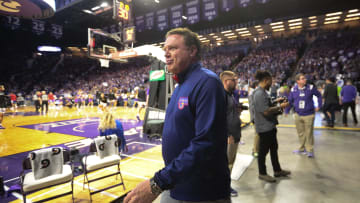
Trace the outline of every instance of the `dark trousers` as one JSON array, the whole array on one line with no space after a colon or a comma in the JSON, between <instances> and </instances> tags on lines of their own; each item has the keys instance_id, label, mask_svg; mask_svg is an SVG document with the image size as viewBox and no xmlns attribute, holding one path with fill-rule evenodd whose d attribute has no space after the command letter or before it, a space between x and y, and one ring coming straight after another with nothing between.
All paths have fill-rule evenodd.
<instances>
[{"instance_id":1,"label":"dark trousers","mask_svg":"<svg viewBox=\"0 0 360 203\"><path fill-rule=\"evenodd\" d=\"M356 124L358 123L356 115L355 106L355 101L353 101L351 102L343 103L343 110L344 108L343 117L343 124L347 124L347 116L348 108L350 107L352 114L354 123Z\"/></svg>"},{"instance_id":2,"label":"dark trousers","mask_svg":"<svg viewBox=\"0 0 360 203\"><path fill-rule=\"evenodd\" d=\"M280 164L279 162L277 149L278 151L278 144L276 135L277 131L276 127L272 130L267 132L261 133L259 133L260 140L259 143L258 164L259 172L260 175L266 175L267 173L265 162L266 156L269 151L270 151L270 155L273 168L274 172L282 171L281 170Z\"/></svg>"},{"instance_id":3,"label":"dark trousers","mask_svg":"<svg viewBox=\"0 0 360 203\"><path fill-rule=\"evenodd\" d=\"M324 104L323 110L324 110L325 117L327 121L327 124L330 125L334 125L335 119L335 112L338 105L336 104ZM329 115L327 113L328 111L330 114L330 118Z\"/></svg>"},{"instance_id":4,"label":"dark trousers","mask_svg":"<svg viewBox=\"0 0 360 203\"><path fill-rule=\"evenodd\" d=\"M39 100L35 100L35 102L34 102L36 111L38 114L40 107L41 107L40 102Z\"/></svg>"},{"instance_id":5,"label":"dark trousers","mask_svg":"<svg viewBox=\"0 0 360 203\"><path fill-rule=\"evenodd\" d=\"M48 101L44 100L43 102L42 100L41 111L42 112L44 112L44 107L45 105L46 114L48 111Z\"/></svg>"}]
</instances>

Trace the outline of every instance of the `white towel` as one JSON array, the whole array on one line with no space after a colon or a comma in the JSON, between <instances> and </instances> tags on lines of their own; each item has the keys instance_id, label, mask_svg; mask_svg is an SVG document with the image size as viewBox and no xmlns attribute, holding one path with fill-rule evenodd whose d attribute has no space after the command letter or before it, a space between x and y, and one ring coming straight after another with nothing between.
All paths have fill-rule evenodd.
<instances>
[{"instance_id":1,"label":"white towel","mask_svg":"<svg viewBox=\"0 0 360 203\"><path fill-rule=\"evenodd\" d=\"M35 179L36 180L56 174L61 174L62 172L63 167L62 166L64 161L63 160L63 149L60 147L54 147L56 148L51 148L43 149L31 152L29 155L30 160Z\"/></svg>"},{"instance_id":2,"label":"white towel","mask_svg":"<svg viewBox=\"0 0 360 203\"><path fill-rule=\"evenodd\" d=\"M112 135L102 136L95 138L95 143L97 151L98 154L101 159L107 156L108 156L120 153L119 152L118 145L119 145L117 136L114 134Z\"/></svg>"}]
</instances>

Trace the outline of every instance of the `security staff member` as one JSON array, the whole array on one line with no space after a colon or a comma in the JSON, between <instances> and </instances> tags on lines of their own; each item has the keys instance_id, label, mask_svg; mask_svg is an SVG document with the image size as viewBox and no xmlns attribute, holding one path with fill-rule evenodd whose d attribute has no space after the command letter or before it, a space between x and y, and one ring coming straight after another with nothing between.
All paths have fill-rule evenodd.
<instances>
[{"instance_id":1,"label":"security staff member","mask_svg":"<svg viewBox=\"0 0 360 203\"><path fill-rule=\"evenodd\" d=\"M297 154L306 154L310 158L314 156L313 147L314 149L314 140L313 131L314 127L315 111L318 112L322 105L322 99L321 94L314 85L310 85L306 84L306 78L304 74L298 73L295 78L297 84L291 89L290 94L288 99L290 106L286 110L286 115L290 111L291 107L294 107L295 115L295 123L300 143L300 147L293 152ZM313 96L317 96L318 105L316 108L314 105Z\"/></svg>"}]
</instances>

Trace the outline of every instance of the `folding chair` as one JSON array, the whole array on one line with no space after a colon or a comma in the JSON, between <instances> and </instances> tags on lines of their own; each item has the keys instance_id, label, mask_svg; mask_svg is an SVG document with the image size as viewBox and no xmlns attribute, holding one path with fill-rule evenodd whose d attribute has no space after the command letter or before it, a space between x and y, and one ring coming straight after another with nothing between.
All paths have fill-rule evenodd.
<instances>
[{"instance_id":1,"label":"folding chair","mask_svg":"<svg viewBox=\"0 0 360 203\"><path fill-rule=\"evenodd\" d=\"M84 174L83 189L85 188L85 184L87 182L90 196L90 201L92 201L92 195L117 186L123 185L123 189L125 190L125 187L120 169L120 162L121 158L117 149L119 145L120 141L116 135L108 135L110 136L105 136L94 138L94 141L91 143L89 151L91 154L87 156L83 157L82 161L84 165ZM97 181L115 175L117 180L117 175L120 175L121 182L117 184L109 186L105 188L94 191L90 191L90 182ZM93 179L89 180L88 175L91 171L92 172L103 169L109 167L117 165L117 172L109 174ZM99 145L97 148L96 143L99 142L106 142L112 139L112 140L116 140L115 145L105 145L105 147L110 147L110 149L107 149L113 152L108 154L102 157L99 152ZM104 150L104 145L101 147L100 145L100 150Z\"/></svg>"},{"instance_id":2,"label":"folding chair","mask_svg":"<svg viewBox=\"0 0 360 203\"><path fill-rule=\"evenodd\" d=\"M23 160L22 165L23 169L20 175L21 185L21 191L23 198L24 203L26 203L26 195L51 187L66 183L71 181L71 191L60 194L40 200L35 202L42 202L47 201L71 194L72 196L72 200L74 203L73 188L73 169L72 164L70 161L70 155L69 151L62 151L63 161L62 172L58 174L49 174L45 177L39 179L35 177L35 172L32 167L31 162L30 156ZM44 165L44 163L48 163L44 160L40 160L40 164ZM31 152L36 154L40 150ZM52 151L57 148L51 148Z\"/></svg>"}]
</instances>

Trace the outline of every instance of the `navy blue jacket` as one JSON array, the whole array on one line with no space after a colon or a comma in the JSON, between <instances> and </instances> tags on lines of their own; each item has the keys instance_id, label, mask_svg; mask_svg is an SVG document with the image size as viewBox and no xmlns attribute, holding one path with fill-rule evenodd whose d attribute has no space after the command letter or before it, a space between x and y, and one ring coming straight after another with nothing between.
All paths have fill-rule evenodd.
<instances>
[{"instance_id":1,"label":"navy blue jacket","mask_svg":"<svg viewBox=\"0 0 360 203\"><path fill-rule=\"evenodd\" d=\"M116 124L116 128L114 129L107 129L103 131L104 130L99 130L100 134L100 136L104 136L109 135L116 134L117 136L121 141L121 143L119 147L119 151L125 151L126 141L124 136L124 132L122 124L120 120L115 120Z\"/></svg>"},{"instance_id":2,"label":"navy blue jacket","mask_svg":"<svg viewBox=\"0 0 360 203\"><path fill-rule=\"evenodd\" d=\"M291 107L294 107L294 111L300 115L301 116L305 116L310 115L315 113L315 109L313 100L313 96L317 97L318 104L318 108L322 108L322 99L321 94L317 89L315 86L306 84L303 89L299 89L298 85L296 85L292 88L291 89L290 94L288 98L290 105L286 110L286 114L290 111ZM300 105L303 100L305 103L304 107L300 108L299 104Z\"/></svg>"},{"instance_id":3,"label":"navy blue jacket","mask_svg":"<svg viewBox=\"0 0 360 203\"><path fill-rule=\"evenodd\" d=\"M341 96L343 104L344 103L354 102L356 100L357 92L356 87L352 85L346 85L342 88L341 92Z\"/></svg>"},{"instance_id":4,"label":"navy blue jacket","mask_svg":"<svg viewBox=\"0 0 360 203\"><path fill-rule=\"evenodd\" d=\"M170 194L172 198L183 201L208 201L228 198L230 193L230 173L228 168L227 149L226 110L225 95L225 91L222 84L217 75L207 69L203 68L200 63L195 63L190 66L186 72L178 75L179 81L179 85L175 90L166 111L166 114L162 137L162 152L165 163L165 167L156 173L154 177L155 182L163 189L170 189Z\"/></svg>"}]
</instances>

